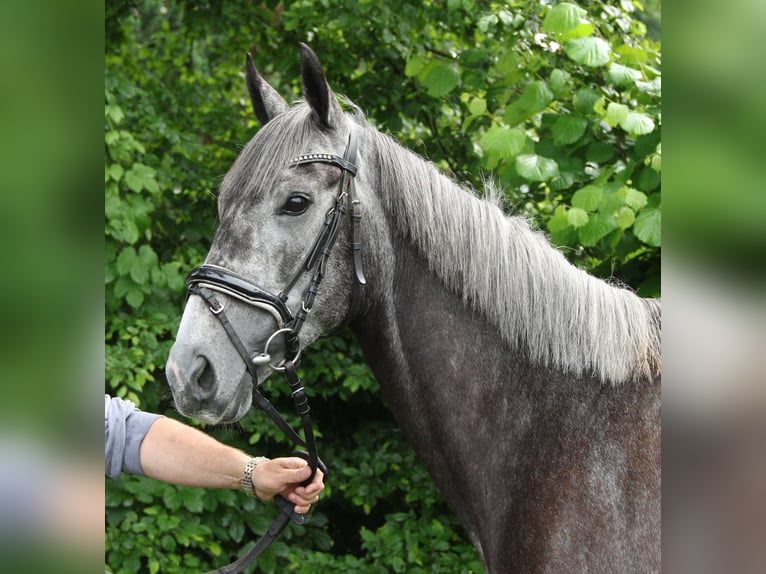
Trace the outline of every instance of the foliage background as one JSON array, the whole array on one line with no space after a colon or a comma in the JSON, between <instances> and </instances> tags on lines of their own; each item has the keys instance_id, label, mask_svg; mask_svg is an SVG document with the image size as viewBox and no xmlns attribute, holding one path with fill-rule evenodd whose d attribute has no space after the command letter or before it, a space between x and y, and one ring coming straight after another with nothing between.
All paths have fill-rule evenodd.
<instances>
[{"instance_id":1,"label":"foliage background","mask_svg":"<svg viewBox=\"0 0 766 574\"><path fill-rule=\"evenodd\" d=\"M330 84L362 107L375 125L480 191L484 178L493 176L504 190L507 209L534 219L575 263L600 276L617 278L647 296L659 295L661 130L659 4L624 0L571 3L493 2L470 0L373 2L333 0L192 2L148 0L106 2L105 98L106 392L132 399L143 408L175 416L162 370L182 308L184 273L202 261L215 227L214 190L241 147L257 131L244 86L244 53L250 50L261 73L289 100L299 96L297 41L307 41L321 58ZM314 346L300 368L309 386L324 458L332 465L327 494L307 527L292 526L255 567L262 572L481 572L481 564L458 523L395 426L348 332ZM266 528L275 510L235 493L174 487L133 476L107 482L106 564L112 572L199 572L229 562ZM255 411L233 429L205 429L229 444L274 457L285 453L281 436ZM274 382L266 382L272 397L289 412L283 390Z\"/></svg>"}]
</instances>

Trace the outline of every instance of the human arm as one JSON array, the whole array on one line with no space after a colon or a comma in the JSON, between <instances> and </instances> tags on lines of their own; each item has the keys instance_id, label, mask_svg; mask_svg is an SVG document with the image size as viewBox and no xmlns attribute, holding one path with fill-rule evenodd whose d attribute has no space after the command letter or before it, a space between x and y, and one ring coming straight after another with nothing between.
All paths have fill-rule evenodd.
<instances>
[{"instance_id":1,"label":"human arm","mask_svg":"<svg viewBox=\"0 0 766 574\"><path fill-rule=\"evenodd\" d=\"M172 419L163 417L153 423L141 442L139 452L141 466L146 476L174 484L210 488L240 489L243 471L251 456L239 450L221 443L199 430ZM288 457L261 461L252 472L253 491L260 499L269 500L279 494L296 505L295 512L306 513L311 503L317 502L320 492L324 489L322 472L318 470L311 484L305 487L300 484L310 476L310 468L302 458Z\"/></svg>"}]
</instances>

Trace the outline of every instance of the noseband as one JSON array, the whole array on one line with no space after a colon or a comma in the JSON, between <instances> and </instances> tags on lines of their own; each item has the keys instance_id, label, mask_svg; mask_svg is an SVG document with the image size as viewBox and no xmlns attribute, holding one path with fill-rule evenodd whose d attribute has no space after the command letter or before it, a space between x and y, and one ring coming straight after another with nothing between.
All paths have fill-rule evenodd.
<instances>
[{"instance_id":1,"label":"noseband","mask_svg":"<svg viewBox=\"0 0 766 574\"><path fill-rule=\"evenodd\" d=\"M355 278L353 299L358 297L358 287L366 284L361 257L361 213L354 183L358 143L354 125L352 123L347 146L343 157L329 154L306 154L293 159L290 168L315 163L325 163L337 166L342 170L334 205L328 211L322 228L300 267L284 289L275 294L222 267L206 264L192 270L186 281L188 297L198 294L207 304L209 309L219 321L244 362L253 382L253 402L264 411L293 443L305 449L293 453L306 459L311 469L311 476L304 484L310 483L319 467L326 475L327 469L318 456L309 411L308 400L296 371L301 352L299 333L316 299L319 286L325 274L328 260L340 230L342 216L348 213L350 204L353 261ZM277 327L260 352L250 352L226 316L224 304L215 295L223 294L269 313L275 320ZM300 437L259 390L257 368L264 365L285 374L297 412L300 417L304 438ZM303 525L305 517L294 512L294 506L278 496L274 498L281 512L263 536L249 552L234 562L206 574L234 574L244 569L282 532L290 520ZM287 305L288 295L304 273L312 273L308 286L303 293L300 308L294 313ZM278 365L272 364L269 348L276 335L284 335L286 354Z\"/></svg>"}]
</instances>

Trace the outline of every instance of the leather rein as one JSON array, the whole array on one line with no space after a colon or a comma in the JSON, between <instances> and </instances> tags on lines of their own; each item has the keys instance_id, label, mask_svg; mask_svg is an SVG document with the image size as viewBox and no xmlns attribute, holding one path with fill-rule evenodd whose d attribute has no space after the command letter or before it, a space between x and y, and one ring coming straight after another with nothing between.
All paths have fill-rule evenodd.
<instances>
[{"instance_id":1,"label":"leather rein","mask_svg":"<svg viewBox=\"0 0 766 574\"><path fill-rule=\"evenodd\" d=\"M307 396L296 371L301 355L300 331L314 304L332 250L340 231L341 218L350 210L352 231L352 250L355 279L354 298L358 287L366 284L361 262L361 213L354 183L358 142L355 128L352 123L347 146L343 157L330 154L305 154L293 159L290 168L313 163L327 163L341 168L341 176L334 205L326 213L323 227L297 272L283 290L276 294L261 288L242 277L222 267L206 264L192 270L187 279L187 299L192 295L200 296L220 323L245 364L253 383L253 401L299 449L292 454L306 459L311 469L311 475L303 484L310 484L318 468L327 474L327 468L318 456ZM275 320L278 328L269 338L260 352L250 352L226 316L224 304L216 295L223 294L270 313ZM266 365L285 375L303 431L303 438L288 424L259 389L257 367ZM229 564L206 574L235 574L240 572L261 554L279 535L291 520L298 524L304 524L307 517L294 512L295 506L279 496L274 499L280 512L266 532L249 552ZM294 314L286 304L289 293L304 273L312 273L309 283L303 294L300 309ZM275 338L280 335L284 338L285 356L277 365L273 364L268 350Z\"/></svg>"}]
</instances>

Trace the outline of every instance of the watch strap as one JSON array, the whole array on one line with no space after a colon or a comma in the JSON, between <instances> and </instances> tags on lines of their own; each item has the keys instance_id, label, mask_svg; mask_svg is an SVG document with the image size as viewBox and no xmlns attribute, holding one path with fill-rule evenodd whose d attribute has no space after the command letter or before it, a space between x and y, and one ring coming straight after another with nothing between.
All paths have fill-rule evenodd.
<instances>
[{"instance_id":1,"label":"watch strap","mask_svg":"<svg viewBox=\"0 0 766 574\"><path fill-rule=\"evenodd\" d=\"M252 457L245 465L240 482L242 489L248 496L256 497L252 478L252 474L256 466L261 462L270 459L260 456L262 457Z\"/></svg>"}]
</instances>

